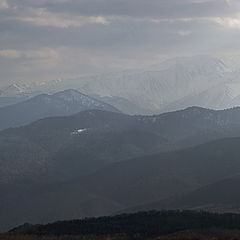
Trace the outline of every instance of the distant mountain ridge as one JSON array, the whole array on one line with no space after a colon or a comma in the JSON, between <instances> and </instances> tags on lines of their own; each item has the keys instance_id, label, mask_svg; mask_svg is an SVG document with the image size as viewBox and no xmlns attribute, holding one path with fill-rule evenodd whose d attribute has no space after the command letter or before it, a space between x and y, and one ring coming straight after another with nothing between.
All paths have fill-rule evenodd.
<instances>
[{"instance_id":1,"label":"distant mountain ridge","mask_svg":"<svg viewBox=\"0 0 240 240\"><path fill-rule=\"evenodd\" d=\"M163 112L163 108L172 102L177 101L182 98L190 95L194 95L224 81L226 73L226 67L223 62L215 58L206 56L196 56L189 58L178 58L164 62L154 70L139 72L124 72L117 74L109 74L94 77L87 82L82 87L83 92L87 92L89 94L96 94L101 97L108 96L116 97L117 96L125 98L138 105L153 112ZM181 108L188 107L186 106L182 106ZM168 111L172 109L167 109Z\"/></svg>"},{"instance_id":2,"label":"distant mountain ridge","mask_svg":"<svg viewBox=\"0 0 240 240\"><path fill-rule=\"evenodd\" d=\"M120 112L116 108L110 105L81 93L76 90L64 90L66 91L59 92L52 95L42 94L34 97L22 102L12 105L0 108L0 116L1 114L0 123L0 129L5 129L11 127L15 127L25 125L37 120L40 119L53 116L65 116L74 114L85 110L96 109L116 112Z\"/></svg>"},{"instance_id":3,"label":"distant mountain ridge","mask_svg":"<svg viewBox=\"0 0 240 240\"><path fill-rule=\"evenodd\" d=\"M2 88L0 91L0 97L14 97L19 96L25 94L26 94L27 90L26 86L15 83L14 83L10 85Z\"/></svg>"},{"instance_id":4,"label":"distant mountain ridge","mask_svg":"<svg viewBox=\"0 0 240 240\"><path fill-rule=\"evenodd\" d=\"M168 60L149 69L137 70L130 70L101 74L93 76L64 80L60 79L21 87L21 89L25 89L26 94L30 94L35 95L41 93L50 93L50 94L70 88L79 90L79 91L104 101L114 106L123 112L129 114L155 114L182 109L193 105L207 108L218 109L223 109L238 106L240 105L240 88L239 69L233 68L220 59L214 57L204 56L182 57Z\"/></svg>"}]
</instances>

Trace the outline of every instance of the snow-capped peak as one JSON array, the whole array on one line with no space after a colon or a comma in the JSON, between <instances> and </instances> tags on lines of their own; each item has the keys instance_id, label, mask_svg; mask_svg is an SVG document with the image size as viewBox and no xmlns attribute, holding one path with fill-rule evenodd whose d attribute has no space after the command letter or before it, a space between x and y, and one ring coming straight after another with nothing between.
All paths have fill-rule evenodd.
<instances>
[{"instance_id":1,"label":"snow-capped peak","mask_svg":"<svg viewBox=\"0 0 240 240\"><path fill-rule=\"evenodd\" d=\"M23 94L27 92L26 86L18 84L19 83L14 83L10 85L2 88L0 92L1 92L1 96L17 96Z\"/></svg>"}]
</instances>

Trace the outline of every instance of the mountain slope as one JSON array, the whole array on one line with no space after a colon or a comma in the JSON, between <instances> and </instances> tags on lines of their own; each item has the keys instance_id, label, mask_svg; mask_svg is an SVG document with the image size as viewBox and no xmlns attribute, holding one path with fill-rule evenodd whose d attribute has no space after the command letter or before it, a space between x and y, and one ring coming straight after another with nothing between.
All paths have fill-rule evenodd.
<instances>
[{"instance_id":1,"label":"mountain slope","mask_svg":"<svg viewBox=\"0 0 240 240\"><path fill-rule=\"evenodd\" d=\"M56 173L49 176L63 176L70 177L79 176L85 172L87 173L112 162L121 161L143 155L192 146L219 138L240 136L240 108L236 108L223 111L216 111L200 108L193 107L185 110L163 114L156 116L130 116L118 113L101 111L97 110L85 111L73 116L49 118L38 121L24 127L11 129L6 130L0 133L0 159L2 166L1 176L8 176L12 157L10 157L11 152L21 152L15 156L14 161L23 163L21 159L24 159L25 150L21 151L20 145L24 149L30 149L28 152L32 154L32 162L34 165L35 159L34 154L41 156L43 151L45 153L44 158L53 163L56 168L52 169ZM31 150L28 143L34 144L40 150ZM19 172L17 163L15 168L13 163L12 165L17 177ZM12 151L6 151L6 149L12 149Z\"/></svg>"},{"instance_id":2,"label":"mountain slope","mask_svg":"<svg viewBox=\"0 0 240 240\"><path fill-rule=\"evenodd\" d=\"M237 79L220 83L206 90L197 94L190 95L169 104L164 109L169 111L169 110L173 111L179 109L183 107L194 105L195 106L205 107L213 109L225 109L231 107L235 107L240 105L240 97L239 93L240 85L238 78L238 76L236 76Z\"/></svg>"},{"instance_id":3,"label":"mountain slope","mask_svg":"<svg viewBox=\"0 0 240 240\"><path fill-rule=\"evenodd\" d=\"M56 220L55 216L62 218L68 218L80 216L92 216L100 214L109 214L132 206L144 204L195 190L202 186L222 179L231 175L237 174L240 170L239 155L240 138L231 138L212 142L208 141L225 137L240 136L240 108L235 108L222 111L216 111L195 107L183 110L155 116L130 116L114 112L95 110L84 111L72 116L54 117L40 120L24 127L8 129L0 132L0 183L1 193L0 202L4 208L4 220L0 222L9 225L14 218L16 224L29 219L35 222ZM183 148L206 142L202 145L175 152L166 151ZM43 215L43 209L52 209L47 213ZM16 206L16 202L20 203L21 209Z\"/></svg>"},{"instance_id":4,"label":"mountain slope","mask_svg":"<svg viewBox=\"0 0 240 240\"><path fill-rule=\"evenodd\" d=\"M87 189L90 189L101 196L106 196L113 200L118 200L121 204L132 205L148 202L187 191L238 173L240 170L240 164L239 160L240 152L239 148L240 138L232 138L212 142L192 148L175 152L158 154L139 158L119 163L108 167L108 168L100 170L94 174L87 177L83 182Z\"/></svg>"},{"instance_id":5,"label":"mountain slope","mask_svg":"<svg viewBox=\"0 0 240 240\"><path fill-rule=\"evenodd\" d=\"M130 212L134 211L139 211L157 209L181 209L204 210L218 212L231 212L240 213L240 195L238 190L240 186L240 175L234 175L234 176L226 178L222 180L204 186L200 188L189 193L163 200L131 208L126 210Z\"/></svg>"},{"instance_id":6,"label":"mountain slope","mask_svg":"<svg viewBox=\"0 0 240 240\"><path fill-rule=\"evenodd\" d=\"M238 214L216 214L205 212L181 211L164 211L160 212L154 211L149 212L143 212L132 214L125 214L105 217L66 221L60 221L44 225L37 225L25 224L10 231L12 233L28 234L34 237L39 236L43 237L52 236L57 236L59 237L68 236L68 238L82 237L84 239L94 238L98 236L101 239L111 238L112 239L118 239L113 236L124 236L120 239L153 239L152 237L158 237L162 236L164 238L156 238L159 239L176 239L177 235L180 239L186 239L187 231L198 233L193 239L210 239L219 235L225 239L233 239L239 231L240 217ZM232 230L232 235L230 235L228 231L224 232L225 229ZM200 234L203 238L199 237ZM230 236L227 238L226 235ZM218 235L213 235L214 233Z\"/></svg>"},{"instance_id":7,"label":"mountain slope","mask_svg":"<svg viewBox=\"0 0 240 240\"><path fill-rule=\"evenodd\" d=\"M123 114L111 112L106 112L98 110L87 111L81 112L73 116L65 117L57 117L40 120L24 127L6 130L0 133L0 154L1 170L0 183L4 176L8 179L20 177L18 165L11 164L11 160L23 163L25 151L13 158L9 158L12 152L18 152L19 146L22 146L21 141L26 143L25 149L29 149L29 154L32 153L32 165L38 159L33 156L42 156L40 149L43 149L47 154L49 164L56 166L49 169L48 174L49 178L53 180L58 176L59 179L64 179L64 177L71 178L85 174L109 163L123 160L140 155L159 151L169 148L169 141L159 134L144 128L144 124L135 120L135 118ZM28 142L39 147L39 150L29 148ZM6 150L11 148L11 152ZM10 174L11 171L16 174Z\"/></svg>"},{"instance_id":8,"label":"mountain slope","mask_svg":"<svg viewBox=\"0 0 240 240\"><path fill-rule=\"evenodd\" d=\"M4 87L0 89L0 97L15 97L25 95L28 89L26 86L15 83L13 84L12 84L8 86Z\"/></svg>"},{"instance_id":9,"label":"mountain slope","mask_svg":"<svg viewBox=\"0 0 240 240\"><path fill-rule=\"evenodd\" d=\"M137 70L127 70L119 72L106 73L94 76L83 77L78 79L56 80L39 84L34 84L25 88L24 93L36 95L36 93L53 93L67 89L72 88L101 100L106 101L110 104L116 107L121 111L128 114L154 114L172 110L176 110L192 106L194 104L186 99L195 98L194 105L210 108L210 107L222 109L226 107L236 106L224 99L219 103L216 101L209 101L202 93L222 84L226 88L228 83L235 82L239 83L238 72L230 71L223 61L210 56L194 56L192 57L180 57L166 61L149 69ZM213 100L218 97L217 92L211 91L215 95L210 95ZM12 90L19 92L19 85ZM176 108L170 107L172 105L176 106Z\"/></svg>"},{"instance_id":10,"label":"mountain slope","mask_svg":"<svg viewBox=\"0 0 240 240\"><path fill-rule=\"evenodd\" d=\"M91 94L99 95L101 97L119 97L124 98L138 106L153 112L162 112L164 107L171 103L179 100L187 96L197 94L225 80L226 65L218 59L207 56L196 56L189 58L177 58L163 63L154 70L141 72L127 71L116 73L95 76L88 80L80 87L81 91ZM182 104L181 108L187 107L190 105L184 106Z\"/></svg>"},{"instance_id":11,"label":"mountain slope","mask_svg":"<svg viewBox=\"0 0 240 240\"><path fill-rule=\"evenodd\" d=\"M1 88L0 89L0 108L14 104L25 101L26 100L30 98L32 94L31 95L31 90L26 87L19 84L11 84L11 85Z\"/></svg>"},{"instance_id":12,"label":"mountain slope","mask_svg":"<svg viewBox=\"0 0 240 240\"><path fill-rule=\"evenodd\" d=\"M0 129L3 129L11 127L15 127L25 125L36 120L52 116L58 116L71 115L78 112L90 109L96 109L110 111L118 112L118 110L110 105L97 100L92 98L77 91L73 90L65 90L67 91L60 92L53 95L39 95L28 100L20 103L2 108L0 108L0 116L1 114L0 123Z\"/></svg>"},{"instance_id":13,"label":"mountain slope","mask_svg":"<svg viewBox=\"0 0 240 240\"><path fill-rule=\"evenodd\" d=\"M4 227L12 226L11 223L18 224L28 221L36 222L47 222L55 220L57 217L67 219L79 217L111 214L127 208L152 202L172 196L190 192L202 186L218 181L232 175L239 173L240 169L240 164L239 160L240 152L239 146L240 142L240 138L230 138L216 141L192 148L175 152L156 154L113 164L96 172L67 183L44 185L40 187L36 185L25 187L10 185L0 191L4 194L0 198L0 202L3 207L4 216L0 221ZM21 208L15 205L16 201L20 204ZM233 190L237 186L236 184L231 186ZM43 209L52 209L44 213ZM199 194L194 200L198 200ZM220 196L216 194L215 199Z\"/></svg>"},{"instance_id":14,"label":"mountain slope","mask_svg":"<svg viewBox=\"0 0 240 240\"><path fill-rule=\"evenodd\" d=\"M28 99L28 97L27 96L13 97L1 97L0 95L0 108L15 104L22 102Z\"/></svg>"}]
</instances>

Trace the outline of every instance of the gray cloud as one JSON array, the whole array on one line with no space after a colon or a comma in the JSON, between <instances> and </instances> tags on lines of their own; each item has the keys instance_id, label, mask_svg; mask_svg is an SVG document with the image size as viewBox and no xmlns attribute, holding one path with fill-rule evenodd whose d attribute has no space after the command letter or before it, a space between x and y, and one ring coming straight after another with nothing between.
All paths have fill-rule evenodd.
<instances>
[{"instance_id":1,"label":"gray cloud","mask_svg":"<svg viewBox=\"0 0 240 240\"><path fill-rule=\"evenodd\" d=\"M92 15L105 15L110 16L115 15L119 16L146 17L159 17L163 18L170 17L170 18L187 17L218 16L219 14L224 15L232 14L232 13L237 11L236 6L239 7L236 0L209 0L203 1L199 0L152 0L148 1L144 0L85 0L50 1L52 0L44 1L38 1L24 0L20 1L23 6L42 7L48 9L53 12L72 13L79 15L83 15L87 16ZM19 1L12 2L17 5ZM234 5L234 8L230 7Z\"/></svg>"},{"instance_id":2,"label":"gray cloud","mask_svg":"<svg viewBox=\"0 0 240 240\"><path fill-rule=\"evenodd\" d=\"M166 58L182 55L207 54L225 53L235 51L240 51L238 41L240 34L240 5L239 0L115 0L42 0L35 1L28 0L0 0L0 69L1 73L0 84L5 84L10 81L21 80L35 81L46 80L61 77L72 77L86 74L130 68L144 67L158 62Z\"/></svg>"}]
</instances>

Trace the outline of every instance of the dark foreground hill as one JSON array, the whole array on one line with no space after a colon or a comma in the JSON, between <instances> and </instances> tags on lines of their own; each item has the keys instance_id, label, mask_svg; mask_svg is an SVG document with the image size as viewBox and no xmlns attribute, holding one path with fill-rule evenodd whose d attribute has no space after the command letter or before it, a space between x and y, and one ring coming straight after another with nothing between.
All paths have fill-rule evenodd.
<instances>
[{"instance_id":1,"label":"dark foreground hill","mask_svg":"<svg viewBox=\"0 0 240 240\"><path fill-rule=\"evenodd\" d=\"M198 189L183 195L176 197L174 197L132 208L124 211L132 212L131 211L135 212L156 209L184 209L195 210L200 209L215 212L231 212L240 213L240 194L238 190L240 186L240 175L236 175L204 186Z\"/></svg>"},{"instance_id":2,"label":"dark foreground hill","mask_svg":"<svg viewBox=\"0 0 240 240\"><path fill-rule=\"evenodd\" d=\"M115 213L124 209L157 201L177 195L188 193L206 185L236 174L240 173L240 138L231 138L209 142L211 140L225 137L240 136L240 109L236 108L223 111L216 111L194 107L180 111L154 116L130 116L118 113L95 110L81 112L73 116L48 118L33 123L24 127L10 129L0 132L0 229L7 229L25 222L42 223L64 219L70 219L88 216L97 216ZM189 147L184 150L172 151L177 148ZM205 144L194 147L190 147L200 142Z\"/></svg>"},{"instance_id":3,"label":"dark foreground hill","mask_svg":"<svg viewBox=\"0 0 240 240\"><path fill-rule=\"evenodd\" d=\"M177 237L178 235L182 237L191 231L199 234L199 236L204 235L210 237L216 237L222 231L224 237L224 231L229 234L232 231L232 237L236 236L240 237L238 230L240 230L240 215L234 214L216 214L205 212L177 211L164 211L160 212L153 211L149 212L141 212L133 214L126 214L109 217L92 218L80 220L62 221L44 225L32 225L26 224L10 231L13 235L20 236L24 234L32 237L37 236L47 237L48 236L67 236L71 240L74 236L83 237L91 239L94 237L109 237L105 239L111 239L111 237L122 237L122 239L141 239L154 238L163 236L171 238L171 236Z\"/></svg>"},{"instance_id":4,"label":"dark foreground hill","mask_svg":"<svg viewBox=\"0 0 240 240\"><path fill-rule=\"evenodd\" d=\"M1 209L2 216L0 216L1 227L5 229L24 222L43 223L60 219L69 219L87 216L97 216L111 214L137 205L141 205L190 192L204 186L236 174L240 173L240 138L231 138L216 141L180 151L156 154L113 164L95 172L71 181L59 184L47 184L42 186L26 184L22 186L8 184L0 191L3 193L0 197ZM232 186L232 194L225 206L232 205L234 211L234 205L238 200L239 181ZM215 196L209 190L204 197L208 200ZM228 187L219 189L222 193L222 197L228 193ZM217 196L213 199L212 204L217 206L221 199L218 200ZM159 209L170 208L167 204Z\"/></svg>"}]
</instances>

